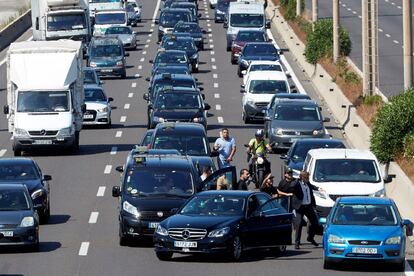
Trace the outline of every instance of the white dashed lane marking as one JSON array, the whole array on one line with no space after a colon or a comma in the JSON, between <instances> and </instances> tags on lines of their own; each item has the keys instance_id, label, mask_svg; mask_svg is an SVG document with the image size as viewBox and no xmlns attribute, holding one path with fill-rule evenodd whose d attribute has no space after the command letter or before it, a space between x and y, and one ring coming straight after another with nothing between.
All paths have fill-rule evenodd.
<instances>
[{"instance_id":1,"label":"white dashed lane marking","mask_svg":"<svg viewBox=\"0 0 414 276\"><path fill-rule=\"evenodd\" d=\"M148 52L144 51L142 53L143 55L147 55L145 54Z\"/></svg>"},{"instance_id":2,"label":"white dashed lane marking","mask_svg":"<svg viewBox=\"0 0 414 276\"><path fill-rule=\"evenodd\" d=\"M103 197L105 193L106 187L104 186L100 186L98 189L98 191L96 195L98 197Z\"/></svg>"},{"instance_id":3,"label":"white dashed lane marking","mask_svg":"<svg viewBox=\"0 0 414 276\"><path fill-rule=\"evenodd\" d=\"M211 32L210 34L208 34L209 37L213 37L212 36Z\"/></svg>"},{"instance_id":4,"label":"white dashed lane marking","mask_svg":"<svg viewBox=\"0 0 414 276\"><path fill-rule=\"evenodd\" d=\"M88 242L82 242L79 250L79 256L85 256L87 255L90 243Z\"/></svg>"},{"instance_id":5,"label":"white dashed lane marking","mask_svg":"<svg viewBox=\"0 0 414 276\"><path fill-rule=\"evenodd\" d=\"M131 84L131 87L134 88L138 85L134 82L134 83Z\"/></svg>"},{"instance_id":6,"label":"white dashed lane marking","mask_svg":"<svg viewBox=\"0 0 414 276\"><path fill-rule=\"evenodd\" d=\"M147 38L146 43L150 43L150 41L152 40L148 39Z\"/></svg>"},{"instance_id":7,"label":"white dashed lane marking","mask_svg":"<svg viewBox=\"0 0 414 276\"><path fill-rule=\"evenodd\" d=\"M360 15L358 15L358 18L362 19L362 16Z\"/></svg>"},{"instance_id":8,"label":"white dashed lane marking","mask_svg":"<svg viewBox=\"0 0 414 276\"><path fill-rule=\"evenodd\" d=\"M220 99L220 94L219 93L215 93L214 96L214 98L218 99L219 97Z\"/></svg>"},{"instance_id":9,"label":"white dashed lane marking","mask_svg":"<svg viewBox=\"0 0 414 276\"><path fill-rule=\"evenodd\" d=\"M210 51L210 54L213 55L215 54L215 51Z\"/></svg>"},{"instance_id":10,"label":"white dashed lane marking","mask_svg":"<svg viewBox=\"0 0 414 276\"><path fill-rule=\"evenodd\" d=\"M139 65L138 68L138 70L141 70L142 69L142 65Z\"/></svg>"},{"instance_id":11,"label":"white dashed lane marking","mask_svg":"<svg viewBox=\"0 0 414 276\"><path fill-rule=\"evenodd\" d=\"M390 38L392 36L389 34L385 34L386 37Z\"/></svg>"},{"instance_id":12,"label":"white dashed lane marking","mask_svg":"<svg viewBox=\"0 0 414 276\"><path fill-rule=\"evenodd\" d=\"M130 109L130 105L131 104L127 103L124 105L124 109Z\"/></svg>"},{"instance_id":13,"label":"white dashed lane marking","mask_svg":"<svg viewBox=\"0 0 414 276\"><path fill-rule=\"evenodd\" d=\"M145 48L148 48L149 47L148 43L146 46L145 44Z\"/></svg>"},{"instance_id":14,"label":"white dashed lane marking","mask_svg":"<svg viewBox=\"0 0 414 276\"><path fill-rule=\"evenodd\" d=\"M221 110L221 105L217 104L216 106L216 110L219 110L217 111Z\"/></svg>"},{"instance_id":15,"label":"white dashed lane marking","mask_svg":"<svg viewBox=\"0 0 414 276\"><path fill-rule=\"evenodd\" d=\"M88 223L93 224L95 224L97 221L99 214L99 212L91 212L90 217Z\"/></svg>"},{"instance_id":16,"label":"white dashed lane marking","mask_svg":"<svg viewBox=\"0 0 414 276\"><path fill-rule=\"evenodd\" d=\"M122 123L126 122L126 118L128 117L125 116L121 116L120 121Z\"/></svg>"},{"instance_id":17,"label":"white dashed lane marking","mask_svg":"<svg viewBox=\"0 0 414 276\"><path fill-rule=\"evenodd\" d=\"M211 44L209 45L212 50L214 47L214 46L215 45Z\"/></svg>"},{"instance_id":18,"label":"white dashed lane marking","mask_svg":"<svg viewBox=\"0 0 414 276\"><path fill-rule=\"evenodd\" d=\"M115 155L117 152L117 148L115 145L113 148L112 146L110 153L111 155Z\"/></svg>"},{"instance_id":19,"label":"white dashed lane marking","mask_svg":"<svg viewBox=\"0 0 414 276\"><path fill-rule=\"evenodd\" d=\"M378 28L379 33L380 32L382 32L384 31L380 28Z\"/></svg>"},{"instance_id":20,"label":"white dashed lane marking","mask_svg":"<svg viewBox=\"0 0 414 276\"><path fill-rule=\"evenodd\" d=\"M214 88L218 88L219 86L219 84L218 83L214 83L213 86Z\"/></svg>"},{"instance_id":21,"label":"white dashed lane marking","mask_svg":"<svg viewBox=\"0 0 414 276\"><path fill-rule=\"evenodd\" d=\"M399 41L395 40L392 41L396 44L399 44Z\"/></svg>"},{"instance_id":22,"label":"white dashed lane marking","mask_svg":"<svg viewBox=\"0 0 414 276\"><path fill-rule=\"evenodd\" d=\"M112 165L106 165L105 167L104 174L110 174L112 169Z\"/></svg>"},{"instance_id":23,"label":"white dashed lane marking","mask_svg":"<svg viewBox=\"0 0 414 276\"><path fill-rule=\"evenodd\" d=\"M145 58L141 58L140 61L140 62L144 62L145 60Z\"/></svg>"},{"instance_id":24,"label":"white dashed lane marking","mask_svg":"<svg viewBox=\"0 0 414 276\"><path fill-rule=\"evenodd\" d=\"M218 77L218 75L217 74L213 74L213 78L217 79Z\"/></svg>"},{"instance_id":25,"label":"white dashed lane marking","mask_svg":"<svg viewBox=\"0 0 414 276\"><path fill-rule=\"evenodd\" d=\"M148 36L148 37L152 37L152 33L151 32Z\"/></svg>"},{"instance_id":26,"label":"white dashed lane marking","mask_svg":"<svg viewBox=\"0 0 414 276\"><path fill-rule=\"evenodd\" d=\"M128 98L132 98L134 95L134 93L129 93L128 96Z\"/></svg>"},{"instance_id":27,"label":"white dashed lane marking","mask_svg":"<svg viewBox=\"0 0 414 276\"><path fill-rule=\"evenodd\" d=\"M224 122L224 121L223 117L219 116L218 118L217 116L218 123L223 124Z\"/></svg>"},{"instance_id":28,"label":"white dashed lane marking","mask_svg":"<svg viewBox=\"0 0 414 276\"><path fill-rule=\"evenodd\" d=\"M0 152L0 157L4 156L7 151L6 149L1 149Z\"/></svg>"},{"instance_id":29,"label":"white dashed lane marking","mask_svg":"<svg viewBox=\"0 0 414 276\"><path fill-rule=\"evenodd\" d=\"M120 138L122 135L122 131L117 131L115 135L116 138Z\"/></svg>"},{"instance_id":30,"label":"white dashed lane marking","mask_svg":"<svg viewBox=\"0 0 414 276\"><path fill-rule=\"evenodd\" d=\"M212 69L215 70L217 69L216 65L212 65Z\"/></svg>"},{"instance_id":31,"label":"white dashed lane marking","mask_svg":"<svg viewBox=\"0 0 414 276\"><path fill-rule=\"evenodd\" d=\"M140 77L140 74L135 74L135 77L138 78Z\"/></svg>"},{"instance_id":32,"label":"white dashed lane marking","mask_svg":"<svg viewBox=\"0 0 414 276\"><path fill-rule=\"evenodd\" d=\"M216 62L215 58L213 58L215 57L211 58L211 62L213 63Z\"/></svg>"}]
</instances>

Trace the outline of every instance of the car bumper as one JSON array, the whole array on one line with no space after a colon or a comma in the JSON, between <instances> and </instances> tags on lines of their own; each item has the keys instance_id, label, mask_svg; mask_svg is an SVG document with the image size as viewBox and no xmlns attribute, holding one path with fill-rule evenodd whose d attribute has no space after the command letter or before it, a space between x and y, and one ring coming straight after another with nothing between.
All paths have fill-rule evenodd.
<instances>
[{"instance_id":1,"label":"car bumper","mask_svg":"<svg viewBox=\"0 0 414 276\"><path fill-rule=\"evenodd\" d=\"M75 140L75 136L67 136L63 137L56 137L46 138L42 137L36 138L37 137L27 138L20 138L14 137L13 140L13 148L15 149L17 148L21 150L30 149L36 149L56 147L57 148L63 148L72 146Z\"/></svg>"},{"instance_id":2,"label":"car bumper","mask_svg":"<svg viewBox=\"0 0 414 276\"><path fill-rule=\"evenodd\" d=\"M92 112L88 110L90 114L84 114L83 124L86 125L105 125L109 124L110 120L110 113L108 112L100 112L92 111ZM85 118L85 115L91 115L94 117L90 118Z\"/></svg>"},{"instance_id":3,"label":"car bumper","mask_svg":"<svg viewBox=\"0 0 414 276\"><path fill-rule=\"evenodd\" d=\"M131 43L124 43L123 45L124 49L133 50L131 49L136 49L136 41L132 41Z\"/></svg>"},{"instance_id":4,"label":"car bumper","mask_svg":"<svg viewBox=\"0 0 414 276\"><path fill-rule=\"evenodd\" d=\"M264 111L265 107L259 107L253 106L249 104L245 104L243 107L245 113L250 119L257 120L263 120L264 116L263 109Z\"/></svg>"},{"instance_id":5,"label":"car bumper","mask_svg":"<svg viewBox=\"0 0 414 276\"><path fill-rule=\"evenodd\" d=\"M155 229L155 227L149 227L151 222L153 226L159 225L157 224L162 220L158 221L151 221L139 219L134 218L125 216L121 216L120 219L120 223L123 234L132 237L153 236ZM166 217L162 218L165 219Z\"/></svg>"},{"instance_id":6,"label":"car bumper","mask_svg":"<svg viewBox=\"0 0 414 276\"><path fill-rule=\"evenodd\" d=\"M106 76L121 75L125 74L125 70L126 71L124 67L95 67L95 69L98 75L101 76Z\"/></svg>"},{"instance_id":7,"label":"car bumper","mask_svg":"<svg viewBox=\"0 0 414 276\"><path fill-rule=\"evenodd\" d=\"M224 22L225 20L225 15L223 14L219 14L215 13L215 21L218 22Z\"/></svg>"},{"instance_id":8,"label":"car bumper","mask_svg":"<svg viewBox=\"0 0 414 276\"><path fill-rule=\"evenodd\" d=\"M39 241L37 240L38 234L38 228L36 227L16 227L18 228L9 229L5 229L1 228L0 231L0 242L0 246L7 246L26 245L30 245L35 244ZM3 233L10 232L10 230L13 234L12 237L5 237Z\"/></svg>"},{"instance_id":9,"label":"car bumper","mask_svg":"<svg viewBox=\"0 0 414 276\"><path fill-rule=\"evenodd\" d=\"M273 148L282 149L289 149L292 144L297 140L303 139L306 138L326 138L325 134L321 135L302 135L298 136L294 135L286 135L280 136L272 134L270 134L269 137L270 143L273 143Z\"/></svg>"}]
</instances>

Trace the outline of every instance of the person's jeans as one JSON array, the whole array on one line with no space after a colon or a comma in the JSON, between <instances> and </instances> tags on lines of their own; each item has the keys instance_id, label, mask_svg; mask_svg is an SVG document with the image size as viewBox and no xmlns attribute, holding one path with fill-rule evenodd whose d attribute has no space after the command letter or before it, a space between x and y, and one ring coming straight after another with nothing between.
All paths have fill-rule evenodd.
<instances>
[{"instance_id":1,"label":"person's jeans","mask_svg":"<svg viewBox=\"0 0 414 276\"><path fill-rule=\"evenodd\" d=\"M219 169L229 167L231 166L231 164L225 160L223 160L219 158L218 157L218 161L217 159Z\"/></svg>"}]
</instances>

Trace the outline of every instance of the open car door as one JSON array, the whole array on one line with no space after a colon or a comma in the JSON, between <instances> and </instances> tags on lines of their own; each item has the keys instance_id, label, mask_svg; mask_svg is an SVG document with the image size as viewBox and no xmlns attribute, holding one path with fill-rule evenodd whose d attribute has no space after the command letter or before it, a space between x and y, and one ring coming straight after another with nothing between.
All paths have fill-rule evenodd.
<instances>
[{"instance_id":1,"label":"open car door","mask_svg":"<svg viewBox=\"0 0 414 276\"><path fill-rule=\"evenodd\" d=\"M202 191L211 190L216 190L217 188L217 182L221 176L225 179L223 180L219 180L227 184L227 190L231 190L234 185L236 185L237 181L236 169L233 165L229 167L223 168L216 171L206 178L201 184L201 189Z\"/></svg>"}]
</instances>

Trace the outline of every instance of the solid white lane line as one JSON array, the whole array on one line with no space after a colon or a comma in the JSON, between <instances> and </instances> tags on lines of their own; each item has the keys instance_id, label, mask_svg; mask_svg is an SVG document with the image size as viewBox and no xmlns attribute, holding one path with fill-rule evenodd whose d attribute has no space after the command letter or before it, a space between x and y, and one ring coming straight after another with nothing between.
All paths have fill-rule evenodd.
<instances>
[{"instance_id":1,"label":"solid white lane line","mask_svg":"<svg viewBox=\"0 0 414 276\"><path fill-rule=\"evenodd\" d=\"M155 20L157 16L157 12L158 13L161 1L162 0L157 0L156 6L153 14L152 20L155 25Z\"/></svg>"},{"instance_id":2,"label":"solid white lane line","mask_svg":"<svg viewBox=\"0 0 414 276\"><path fill-rule=\"evenodd\" d=\"M3 157L7 151L6 149L1 149L0 152L0 157Z\"/></svg>"},{"instance_id":3,"label":"solid white lane line","mask_svg":"<svg viewBox=\"0 0 414 276\"><path fill-rule=\"evenodd\" d=\"M125 116L121 116L120 121L122 123L126 122L126 118L128 117Z\"/></svg>"},{"instance_id":4,"label":"solid white lane line","mask_svg":"<svg viewBox=\"0 0 414 276\"><path fill-rule=\"evenodd\" d=\"M392 36L389 34L385 34L386 37L390 38Z\"/></svg>"},{"instance_id":5,"label":"solid white lane line","mask_svg":"<svg viewBox=\"0 0 414 276\"><path fill-rule=\"evenodd\" d=\"M122 131L117 131L115 136L116 138L120 138L122 135Z\"/></svg>"},{"instance_id":6,"label":"solid white lane line","mask_svg":"<svg viewBox=\"0 0 414 276\"><path fill-rule=\"evenodd\" d=\"M219 97L220 99L220 94L219 93L215 93L214 96L214 98L218 99Z\"/></svg>"},{"instance_id":7,"label":"solid white lane line","mask_svg":"<svg viewBox=\"0 0 414 276\"><path fill-rule=\"evenodd\" d=\"M141 58L140 61L140 62L144 62L145 60L145 58Z\"/></svg>"},{"instance_id":8,"label":"solid white lane line","mask_svg":"<svg viewBox=\"0 0 414 276\"><path fill-rule=\"evenodd\" d=\"M134 88L137 86L137 83L135 82L131 84L131 87Z\"/></svg>"},{"instance_id":9,"label":"solid white lane line","mask_svg":"<svg viewBox=\"0 0 414 276\"><path fill-rule=\"evenodd\" d=\"M219 86L219 84L218 83L214 83L213 86L214 88L218 88Z\"/></svg>"},{"instance_id":10,"label":"solid white lane line","mask_svg":"<svg viewBox=\"0 0 414 276\"><path fill-rule=\"evenodd\" d=\"M110 174L112 169L112 165L106 165L105 167L104 174Z\"/></svg>"},{"instance_id":11,"label":"solid white lane line","mask_svg":"<svg viewBox=\"0 0 414 276\"><path fill-rule=\"evenodd\" d=\"M217 69L216 65L212 65L212 69L215 70Z\"/></svg>"},{"instance_id":12,"label":"solid white lane line","mask_svg":"<svg viewBox=\"0 0 414 276\"><path fill-rule=\"evenodd\" d=\"M106 187L104 186L100 186L98 189L98 191L96 195L98 197L103 197L105 193Z\"/></svg>"},{"instance_id":13,"label":"solid white lane line","mask_svg":"<svg viewBox=\"0 0 414 276\"><path fill-rule=\"evenodd\" d=\"M223 117L219 116L218 118L217 116L218 123L222 124L223 123L224 123Z\"/></svg>"},{"instance_id":14,"label":"solid white lane line","mask_svg":"<svg viewBox=\"0 0 414 276\"><path fill-rule=\"evenodd\" d=\"M218 78L218 75L217 74L213 74L213 78L216 78L214 79Z\"/></svg>"},{"instance_id":15,"label":"solid white lane line","mask_svg":"<svg viewBox=\"0 0 414 276\"><path fill-rule=\"evenodd\" d=\"M88 242L82 242L79 250L79 256L85 256L87 255L90 243Z\"/></svg>"},{"instance_id":16,"label":"solid white lane line","mask_svg":"<svg viewBox=\"0 0 414 276\"><path fill-rule=\"evenodd\" d=\"M129 93L128 96L128 98L132 98L134 95L134 93Z\"/></svg>"},{"instance_id":17,"label":"solid white lane line","mask_svg":"<svg viewBox=\"0 0 414 276\"><path fill-rule=\"evenodd\" d=\"M99 212L91 212L90 217L88 223L93 224L97 223L98 215L99 217Z\"/></svg>"},{"instance_id":18,"label":"solid white lane line","mask_svg":"<svg viewBox=\"0 0 414 276\"><path fill-rule=\"evenodd\" d=\"M124 109L130 109L130 105L131 104L127 103L124 105Z\"/></svg>"},{"instance_id":19,"label":"solid white lane line","mask_svg":"<svg viewBox=\"0 0 414 276\"><path fill-rule=\"evenodd\" d=\"M221 105L219 104L216 105L216 110L221 110Z\"/></svg>"},{"instance_id":20,"label":"solid white lane line","mask_svg":"<svg viewBox=\"0 0 414 276\"><path fill-rule=\"evenodd\" d=\"M117 151L117 147L115 146L111 148L110 154L112 155L116 155Z\"/></svg>"}]
</instances>

